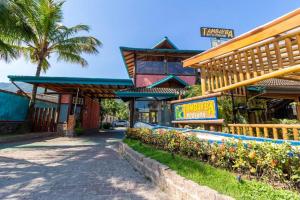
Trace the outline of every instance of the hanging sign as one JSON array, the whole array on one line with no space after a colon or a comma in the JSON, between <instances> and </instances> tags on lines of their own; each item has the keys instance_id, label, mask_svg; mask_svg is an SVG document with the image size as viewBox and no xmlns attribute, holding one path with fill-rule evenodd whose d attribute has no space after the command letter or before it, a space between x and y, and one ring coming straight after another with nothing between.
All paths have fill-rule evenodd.
<instances>
[{"instance_id":1,"label":"hanging sign","mask_svg":"<svg viewBox=\"0 0 300 200\"><path fill-rule=\"evenodd\" d=\"M175 120L211 120L218 119L218 113L217 98L215 97L211 97L213 98L208 98L199 100L195 100L187 102L182 103L174 104L174 116Z\"/></svg>"},{"instance_id":2,"label":"hanging sign","mask_svg":"<svg viewBox=\"0 0 300 200\"><path fill-rule=\"evenodd\" d=\"M200 30L201 36L204 37L222 38L226 38L229 39L234 38L234 30L232 29L217 28L211 27L201 27Z\"/></svg>"}]
</instances>

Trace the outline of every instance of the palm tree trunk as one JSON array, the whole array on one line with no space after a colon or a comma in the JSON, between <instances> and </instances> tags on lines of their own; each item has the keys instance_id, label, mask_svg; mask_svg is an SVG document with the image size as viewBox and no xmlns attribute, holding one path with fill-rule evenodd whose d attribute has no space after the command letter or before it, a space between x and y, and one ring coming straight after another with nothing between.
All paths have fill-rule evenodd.
<instances>
[{"instance_id":1,"label":"palm tree trunk","mask_svg":"<svg viewBox=\"0 0 300 200\"><path fill-rule=\"evenodd\" d=\"M29 107L29 111L27 117L27 123L31 129L33 128L32 125L32 117L34 113L34 108L36 101L36 96L37 92L38 84L34 84L33 86L31 98ZM40 75L42 67L42 60L40 60L37 67L36 74L35 76L38 77L40 77Z\"/></svg>"},{"instance_id":2,"label":"palm tree trunk","mask_svg":"<svg viewBox=\"0 0 300 200\"><path fill-rule=\"evenodd\" d=\"M31 100L30 105L30 107L34 106L36 101L37 87L39 86L36 84L34 84L33 87ZM36 72L36 76L35 74L36 77L40 77L40 75L42 67L42 61L39 61Z\"/></svg>"}]
</instances>

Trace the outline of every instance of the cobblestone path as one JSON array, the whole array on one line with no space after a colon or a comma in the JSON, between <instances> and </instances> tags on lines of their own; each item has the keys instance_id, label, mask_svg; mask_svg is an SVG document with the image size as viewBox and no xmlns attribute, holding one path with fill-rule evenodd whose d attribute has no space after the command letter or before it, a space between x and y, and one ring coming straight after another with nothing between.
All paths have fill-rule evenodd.
<instances>
[{"instance_id":1,"label":"cobblestone path","mask_svg":"<svg viewBox=\"0 0 300 200\"><path fill-rule=\"evenodd\" d=\"M113 131L108 133L100 133L95 136L75 138L68 138L64 137L31 141L25 143L0 144L0 199L60 200L74 200L85 199L89 200L98 199L159 199L167 199L165 194L132 168L126 160L122 159L114 149L114 142L122 137L122 131Z\"/></svg>"}]
</instances>

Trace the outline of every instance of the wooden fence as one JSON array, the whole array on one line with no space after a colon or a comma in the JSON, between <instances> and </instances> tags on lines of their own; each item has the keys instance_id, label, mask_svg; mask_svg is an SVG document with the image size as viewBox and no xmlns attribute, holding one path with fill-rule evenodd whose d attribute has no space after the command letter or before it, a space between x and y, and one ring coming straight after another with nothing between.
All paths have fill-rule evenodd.
<instances>
[{"instance_id":1,"label":"wooden fence","mask_svg":"<svg viewBox=\"0 0 300 200\"><path fill-rule=\"evenodd\" d=\"M46 108L42 108L36 107L35 110L33 117L33 131L36 132L44 131L47 132L56 132L57 127L58 115L57 109L53 107Z\"/></svg>"},{"instance_id":2,"label":"wooden fence","mask_svg":"<svg viewBox=\"0 0 300 200\"><path fill-rule=\"evenodd\" d=\"M270 138L275 139L294 140L299 141L300 124L228 124L229 129L231 134L243 135L259 137Z\"/></svg>"}]
</instances>

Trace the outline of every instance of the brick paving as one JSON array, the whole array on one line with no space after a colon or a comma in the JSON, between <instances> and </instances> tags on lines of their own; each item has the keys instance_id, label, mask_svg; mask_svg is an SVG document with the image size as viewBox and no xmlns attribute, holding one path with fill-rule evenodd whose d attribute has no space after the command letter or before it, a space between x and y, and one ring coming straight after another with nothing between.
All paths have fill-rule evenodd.
<instances>
[{"instance_id":1,"label":"brick paving","mask_svg":"<svg viewBox=\"0 0 300 200\"><path fill-rule=\"evenodd\" d=\"M107 133L101 133L92 136L76 138L68 138L64 137L43 139L39 141L37 140L22 143L0 144L0 199L6 199L57 200L61 199L66 200L70 199L73 200L86 199L90 200L97 199L153 199L167 199L166 195L145 178L137 172L129 165L127 161L120 157L114 149L115 141L123 137L122 131L114 131Z\"/></svg>"}]
</instances>

